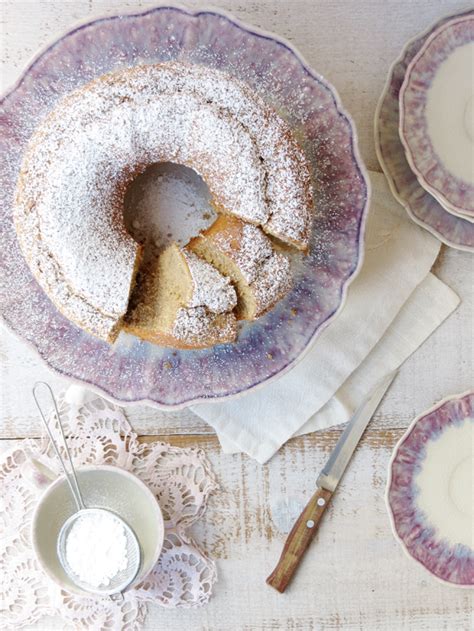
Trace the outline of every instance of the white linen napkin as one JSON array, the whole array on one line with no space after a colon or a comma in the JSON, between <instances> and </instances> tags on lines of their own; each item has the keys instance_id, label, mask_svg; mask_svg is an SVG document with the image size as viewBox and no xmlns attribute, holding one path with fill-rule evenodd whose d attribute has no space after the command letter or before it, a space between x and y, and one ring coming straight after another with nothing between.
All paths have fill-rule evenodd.
<instances>
[{"instance_id":1,"label":"white linen napkin","mask_svg":"<svg viewBox=\"0 0 474 631\"><path fill-rule=\"evenodd\" d=\"M290 437L345 422L380 379L400 366L459 304L459 299L453 291L429 272L439 252L440 242L429 233L411 221L404 210L393 198L382 174L370 172L373 191L371 206L367 223L365 257L361 271L349 288L345 306L335 321L320 335L304 358L290 371L274 382L227 402L194 405L191 409L216 430L223 449L227 453L242 451L264 464Z\"/></svg>"}]
</instances>

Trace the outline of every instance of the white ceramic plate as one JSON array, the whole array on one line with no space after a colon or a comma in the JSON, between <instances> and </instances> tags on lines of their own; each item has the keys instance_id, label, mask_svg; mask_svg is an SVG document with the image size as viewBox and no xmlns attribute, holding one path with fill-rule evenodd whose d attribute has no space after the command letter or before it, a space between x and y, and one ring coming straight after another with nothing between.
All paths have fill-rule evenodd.
<instances>
[{"instance_id":1,"label":"white ceramic plate","mask_svg":"<svg viewBox=\"0 0 474 631\"><path fill-rule=\"evenodd\" d=\"M443 24L430 35L408 66L399 96L400 114L399 133L408 161L420 184L450 212L474 218L474 14L456 17Z\"/></svg>"},{"instance_id":2,"label":"white ceramic plate","mask_svg":"<svg viewBox=\"0 0 474 631\"><path fill-rule=\"evenodd\" d=\"M474 391L447 398L415 419L396 447L390 463L387 490L387 504L394 534L409 556L420 563L437 578L458 587L474 587Z\"/></svg>"},{"instance_id":3,"label":"white ceramic plate","mask_svg":"<svg viewBox=\"0 0 474 631\"><path fill-rule=\"evenodd\" d=\"M399 57L392 65L375 114L375 145L377 156L393 194L414 221L430 232L448 246L465 251L474 252L474 223L446 211L436 198L426 191L420 184L408 163L399 133L399 94L408 66L430 35L443 24L451 20L452 15L440 20L425 31L406 44ZM474 15L474 9L462 13L461 15Z\"/></svg>"}]
</instances>

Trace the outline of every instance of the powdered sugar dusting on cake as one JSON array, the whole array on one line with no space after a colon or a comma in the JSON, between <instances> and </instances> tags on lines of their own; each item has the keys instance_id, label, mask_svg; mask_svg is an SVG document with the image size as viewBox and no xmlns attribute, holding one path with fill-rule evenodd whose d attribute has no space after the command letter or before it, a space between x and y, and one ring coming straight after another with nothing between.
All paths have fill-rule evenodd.
<instances>
[{"instance_id":1,"label":"powdered sugar dusting on cake","mask_svg":"<svg viewBox=\"0 0 474 631\"><path fill-rule=\"evenodd\" d=\"M233 225L230 229L217 232L210 230L210 236L200 237L206 239L211 239L219 250L233 261L246 281L250 286L254 294L257 307L257 317L269 309L282 297L287 293L291 285L291 273L289 260L283 255L276 252L270 240L259 227L234 220Z\"/></svg>"},{"instance_id":2,"label":"powdered sugar dusting on cake","mask_svg":"<svg viewBox=\"0 0 474 631\"><path fill-rule=\"evenodd\" d=\"M236 333L236 321L233 314L224 314L218 315L208 312L205 307L201 307L182 308L178 310L173 328L173 334L177 339L182 340L188 343L204 344L211 339L213 344L234 341Z\"/></svg>"},{"instance_id":3,"label":"powdered sugar dusting on cake","mask_svg":"<svg viewBox=\"0 0 474 631\"><path fill-rule=\"evenodd\" d=\"M286 122L265 104L263 100L246 86L237 82L229 75L221 75L218 82L207 68L196 68L194 73L196 81L191 88L208 99L212 98L240 121L247 129L256 142L265 176L266 195L266 204L269 215L267 222L259 222L265 230L283 240L304 249L308 244L313 212L313 203L310 172L304 153L296 142Z\"/></svg>"},{"instance_id":4,"label":"powdered sugar dusting on cake","mask_svg":"<svg viewBox=\"0 0 474 631\"><path fill-rule=\"evenodd\" d=\"M193 293L188 307L204 307L215 314L224 313L233 310L237 303L237 298L235 290L231 284L229 279L221 274L218 270L192 252L185 249L182 251L188 265L193 281Z\"/></svg>"},{"instance_id":5,"label":"powdered sugar dusting on cake","mask_svg":"<svg viewBox=\"0 0 474 631\"><path fill-rule=\"evenodd\" d=\"M259 268L263 261L273 253L273 248L268 238L263 233L260 228L247 224L243 224L239 235L238 242L234 244L234 237L225 233L219 233L216 237L216 243L223 252L234 260L243 276L249 284L253 282L258 278Z\"/></svg>"},{"instance_id":6,"label":"powdered sugar dusting on cake","mask_svg":"<svg viewBox=\"0 0 474 631\"><path fill-rule=\"evenodd\" d=\"M15 221L22 250L36 278L60 310L83 328L105 339L111 339L126 310L139 247L125 231L122 217L124 192L129 182L150 163L165 161L178 162L197 170L209 185L215 204L251 223L261 225L272 234L302 247L307 244L311 218L311 198L308 169L303 155L284 122L247 88L225 74L203 67L171 63L134 68L106 75L64 98L34 134L26 154L17 189Z\"/></svg>"},{"instance_id":7,"label":"powdered sugar dusting on cake","mask_svg":"<svg viewBox=\"0 0 474 631\"><path fill-rule=\"evenodd\" d=\"M255 295L256 302L259 308L258 316L263 313L279 299L289 291L291 284L291 278L290 265L288 259L279 253L275 253L267 259L266 259L261 267L259 276L257 281L252 285Z\"/></svg>"}]
</instances>

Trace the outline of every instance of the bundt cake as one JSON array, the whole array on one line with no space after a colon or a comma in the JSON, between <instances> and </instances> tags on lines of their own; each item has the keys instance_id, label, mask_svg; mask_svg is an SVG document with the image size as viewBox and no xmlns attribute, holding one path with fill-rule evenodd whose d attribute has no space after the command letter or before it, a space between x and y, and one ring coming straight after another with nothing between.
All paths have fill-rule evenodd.
<instances>
[{"instance_id":1,"label":"bundt cake","mask_svg":"<svg viewBox=\"0 0 474 631\"><path fill-rule=\"evenodd\" d=\"M132 180L152 163L173 162L192 168L201 175L209 187L213 204L218 212L260 227L253 232L261 241L262 231L303 251L307 249L312 215L312 197L309 170L304 156L286 123L253 92L230 76L206 67L171 62L122 70L105 75L64 97L40 125L29 143L19 175L15 201L14 219L21 249L36 279L60 311L83 329L112 343L124 324L141 258L141 248L126 231L123 220L123 203L126 190ZM173 326L170 339L194 346L232 338L232 318L205 308L209 324L213 317L217 330L214 337L207 332L200 341L196 328L187 340L174 334L190 330L190 319L203 305L187 307L180 316L183 328ZM240 317L256 317L272 304L257 292L267 284L235 272L234 283L239 279ZM270 279L276 267L283 269L281 256L268 255L265 265L258 265L259 272ZM163 261L180 259L189 267L190 252L179 255L172 249ZM244 301L245 286L252 287L253 297ZM242 257L234 264L242 269ZM167 309L155 305L161 314ZM281 281L281 294L286 283Z\"/></svg>"},{"instance_id":2,"label":"bundt cake","mask_svg":"<svg viewBox=\"0 0 474 631\"><path fill-rule=\"evenodd\" d=\"M275 251L270 240L259 227L246 223L235 217L221 214L211 227L189 242L189 248L213 265L223 274L229 277L234 284L238 298L236 313L237 319L254 320L273 307L287 292L291 283L289 260L283 255Z\"/></svg>"},{"instance_id":3,"label":"bundt cake","mask_svg":"<svg viewBox=\"0 0 474 631\"><path fill-rule=\"evenodd\" d=\"M157 344L179 348L200 348L236 340L236 320L233 310L237 303L236 293L228 278L224 277L211 265L186 248L180 249L176 244L172 244L161 253L157 259L149 261L145 269L141 271L131 297L130 308L124 323L125 330L137 336Z\"/></svg>"}]
</instances>

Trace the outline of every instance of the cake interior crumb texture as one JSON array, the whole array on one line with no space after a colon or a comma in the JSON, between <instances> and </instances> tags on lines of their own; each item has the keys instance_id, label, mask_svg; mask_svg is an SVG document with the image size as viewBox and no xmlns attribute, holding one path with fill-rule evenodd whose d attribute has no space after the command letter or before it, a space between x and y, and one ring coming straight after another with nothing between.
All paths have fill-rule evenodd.
<instances>
[{"instance_id":1,"label":"cake interior crumb texture","mask_svg":"<svg viewBox=\"0 0 474 631\"><path fill-rule=\"evenodd\" d=\"M233 310L238 302L235 291L229 280L206 262L200 259L193 253L180 248L175 244L171 244L156 259L147 262L146 267L141 270L131 297L129 310L125 318L124 329L141 338L158 344L180 348L202 348L219 343L227 343L235 340L237 331L235 316Z\"/></svg>"}]
</instances>

